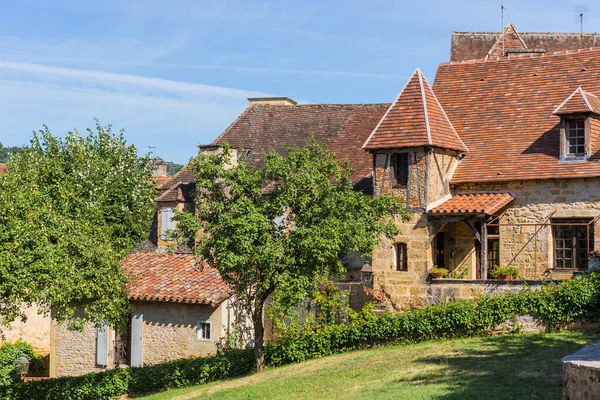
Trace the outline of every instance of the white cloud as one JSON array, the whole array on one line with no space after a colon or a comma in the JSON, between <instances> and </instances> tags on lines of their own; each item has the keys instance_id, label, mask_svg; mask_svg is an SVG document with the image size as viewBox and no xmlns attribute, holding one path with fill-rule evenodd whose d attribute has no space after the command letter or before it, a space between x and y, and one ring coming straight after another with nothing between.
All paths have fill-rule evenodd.
<instances>
[{"instance_id":1,"label":"white cloud","mask_svg":"<svg viewBox=\"0 0 600 400\"><path fill-rule=\"evenodd\" d=\"M73 80L90 81L98 83L112 85L119 84L136 86L148 89L156 89L168 92L227 97L236 98L240 98L268 96L268 94L240 89L170 80L126 74L112 73L99 71L57 67L35 64L4 61L0 61L0 70L10 70L21 73L25 72L30 73L65 78Z\"/></svg>"}]
</instances>

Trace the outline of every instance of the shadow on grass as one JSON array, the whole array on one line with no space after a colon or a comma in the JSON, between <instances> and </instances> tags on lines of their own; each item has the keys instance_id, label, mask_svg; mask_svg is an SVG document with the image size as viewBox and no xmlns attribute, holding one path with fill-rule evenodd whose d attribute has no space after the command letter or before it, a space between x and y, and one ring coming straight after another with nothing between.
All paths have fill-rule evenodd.
<instances>
[{"instance_id":1,"label":"shadow on grass","mask_svg":"<svg viewBox=\"0 0 600 400\"><path fill-rule=\"evenodd\" d=\"M600 340L600 336L586 335L582 333L563 336L537 334L496 336L479 343L477 347L463 349L456 356L425 358L416 359L415 363L432 364L443 367L441 372L437 367L435 372L414 375L409 378L395 380L399 384L423 385L428 384L438 384L450 387L450 393L435 398L444 400L473 399L560 399L562 395L562 371L561 358L580 349L582 344Z\"/></svg>"}]
</instances>

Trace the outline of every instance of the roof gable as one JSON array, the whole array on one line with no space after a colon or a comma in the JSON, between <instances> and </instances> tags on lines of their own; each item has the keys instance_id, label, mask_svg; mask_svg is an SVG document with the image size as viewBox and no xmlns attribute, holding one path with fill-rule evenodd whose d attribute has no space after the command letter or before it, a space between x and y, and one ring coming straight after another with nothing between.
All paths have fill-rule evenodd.
<instances>
[{"instance_id":1,"label":"roof gable","mask_svg":"<svg viewBox=\"0 0 600 400\"><path fill-rule=\"evenodd\" d=\"M381 120L364 144L363 149L370 150L430 146L466 152L467 148L461 140L434 93L420 70L418 68L413 74Z\"/></svg>"},{"instance_id":2,"label":"roof gable","mask_svg":"<svg viewBox=\"0 0 600 400\"><path fill-rule=\"evenodd\" d=\"M508 50L524 50L529 49L525 42L521 36L517 31L515 27L511 22L504 28L503 32L499 34L497 40L488 52L486 57L501 57L505 55Z\"/></svg>"},{"instance_id":3,"label":"roof gable","mask_svg":"<svg viewBox=\"0 0 600 400\"><path fill-rule=\"evenodd\" d=\"M560 105L553 112L554 115L565 115L567 114L592 112L598 114L600 113L600 99L591 93L584 91L580 86Z\"/></svg>"}]
</instances>

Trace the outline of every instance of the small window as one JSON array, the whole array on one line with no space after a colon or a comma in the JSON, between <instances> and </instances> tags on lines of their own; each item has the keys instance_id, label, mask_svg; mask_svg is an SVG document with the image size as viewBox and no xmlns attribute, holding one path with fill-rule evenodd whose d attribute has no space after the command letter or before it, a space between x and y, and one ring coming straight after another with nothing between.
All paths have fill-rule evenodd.
<instances>
[{"instance_id":1,"label":"small window","mask_svg":"<svg viewBox=\"0 0 600 400\"><path fill-rule=\"evenodd\" d=\"M407 254L407 247L406 243L398 243L394 245L395 253L396 271L408 271Z\"/></svg>"},{"instance_id":2,"label":"small window","mask_svg":"<svg viewBox=\"0 0 600 400\"><path fill-rule=\"evenodd\" d=\"M207 320L199 320L197 323L197 341L211 341L212 339L212 333L211 329L212 325L211 321Z\"/></svg>"},{"instance_id":3,"label":"small window","mask_svg":"<svg viewBox=\"0 0 600 400\"><path fill-rule=\"evenodd\" d=\"M392 155L392 164L394 177L394 181L396 185L407 186L408 182L409 168L409 153L396 153Z\"/></svg>"},{"instance_id":4,"label":"small window","mask_svg":"<svg viewBox=\"0 0 600 400\"><path fill-rule=\"evenodd\" d=\"M585 118L578 118L576 119L570 119L566 120L566 142L568 155L573 156L581 156L585 155Z\"/></svg>"},{"instance_id":5,"label":"small window","mask_svg":"<svg viewBox=\"0 0 600 400\"><path fill-rule=\"evenodd\" d=\"M161 208L161 237L163 240L167 239L167 232L175 229L175 221L173 220L175 207L173 206L166 206Z\"/></svg>"}]
</instances>

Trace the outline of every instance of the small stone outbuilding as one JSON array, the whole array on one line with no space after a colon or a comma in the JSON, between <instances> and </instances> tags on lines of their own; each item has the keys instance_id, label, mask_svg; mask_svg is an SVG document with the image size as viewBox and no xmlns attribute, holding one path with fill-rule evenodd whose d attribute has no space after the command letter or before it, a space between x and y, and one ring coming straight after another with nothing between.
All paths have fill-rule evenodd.
<instances>
[{"instance_id":1,"label":"small stone outbuilding","mask_svg":"<svg viewBox=\"0 0 600 400\"><path fill-rule=\"evenodd\" d=\"M123 264L124 271L130 278L129 297L132 312L129 324L124 330L116 330L108 326L96 328L90 323L81 331L71 331L64 325L60 325L53 321L50 334L52 347L50 358L50 377L71 376L100 371L120 366L136 366L149 365L184 358L207 356L215 353L219 342L235 333L248 334L247 322L238 311L229 289L221 279L218 271L207 266L197 265L192 254L171 254L151 252L131 254Z\"/></svg>"}]
</instances>

